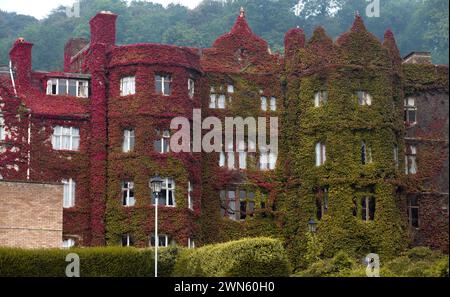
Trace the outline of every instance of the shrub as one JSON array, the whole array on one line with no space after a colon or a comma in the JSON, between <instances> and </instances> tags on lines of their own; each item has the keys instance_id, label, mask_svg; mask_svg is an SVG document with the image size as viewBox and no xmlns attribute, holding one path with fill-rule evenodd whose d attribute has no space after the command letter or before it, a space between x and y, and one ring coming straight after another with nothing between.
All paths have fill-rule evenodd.
<instances>
[{"instance_id":1,"label":"shrub","mask_svg":"<svg viewBox=\"0 0 450 297\"><path fill-rule=\"evenodd\" d=\"M182 251L176 262L173 275L179 277L263 277L277 277L288 276L290 272L290 267L286 253L280 241L268 238L251 238L219 244L211 245L195 249Z\"/></svg>"},{"instance_id":2,"label":"shrub","mask_svg":"<svg viewBox=\"0 0 450 297\"><path fill-rule=\"evenodd\" d=\"M80 259L80 275L83 277L143 277L154 276L154 249L149 249L141 250L132 248L112 247L105 248L78 248L66 250L57 249L45 250L41 249L37 250L28 250L20 249L0 248L0 276L5 277L64 277L66 268L69 263L65 261L66 257L69 253L75 253L79 255ZM170 276L179 250L179 248L172 248L160 249L158 265L160 276Z\"/></svg>"}]
</instances>

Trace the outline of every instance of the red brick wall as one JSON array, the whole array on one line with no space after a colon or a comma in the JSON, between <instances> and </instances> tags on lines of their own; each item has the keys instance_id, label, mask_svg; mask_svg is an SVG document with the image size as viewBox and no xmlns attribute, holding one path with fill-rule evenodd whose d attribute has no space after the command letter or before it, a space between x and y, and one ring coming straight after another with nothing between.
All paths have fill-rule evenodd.
<instances>
[{"instance_id":1,"label":"red brick wall","mask_svg":"<svg viewBox=\"0 0 450 297\"><path fill-rule=\"evenodd\" d=\"M0 246L27 248L60 248L62 243L63 201L63 185L0 181Z\"/></svg>"}]
</instances>

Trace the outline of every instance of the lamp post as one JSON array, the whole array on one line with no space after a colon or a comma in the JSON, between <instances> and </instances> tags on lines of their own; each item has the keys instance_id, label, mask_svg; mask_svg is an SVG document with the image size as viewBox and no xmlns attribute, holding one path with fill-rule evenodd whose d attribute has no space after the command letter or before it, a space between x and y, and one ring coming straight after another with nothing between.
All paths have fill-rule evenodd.
<instances>
[{"instance_id":1,"label":"lamp post","mask_svg":"<svg viewBox=\"0 0 450 297\"><path fill-rule=\"evenodd\" d=\"M309 232L314 233L317 231L317 223L315 221L313 217L311 217L308 223L308 226Z\"/></svg>"},{"instance_id":2,"label":"lamp post","mask_svg":"<svg viewBox=\"0 0 450 297\"><path fill-rule=\"evenodd\" d=\"M155 264L155 277L159 276L158 275L158 249L159 245L158 228L158 213L159 195L162 189L162 185L163 181L159 176L160 175L156 175L156 176L149 180L149 187L154 195L155 197L155 230L154 235L155 241L154 239L155 251L155 260L154 258Z\"/></svg>"}]
</instances>

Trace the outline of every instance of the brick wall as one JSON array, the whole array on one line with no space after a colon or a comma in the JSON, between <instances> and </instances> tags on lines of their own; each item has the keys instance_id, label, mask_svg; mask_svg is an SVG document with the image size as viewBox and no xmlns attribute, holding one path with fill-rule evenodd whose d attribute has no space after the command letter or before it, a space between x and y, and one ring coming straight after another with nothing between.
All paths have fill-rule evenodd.
<instances>
[{"instance_id":1,"label":"brick wall","mask_svg":"<svg viewBox=\"0 0 450 297\"><path fill-rule=\"evenodd\" d=\"M0 181L0 246L28 248L57 248L61 247L62 241L63 205L63 186L55 184L48 184Z\"/></svg>"}]
</instances>

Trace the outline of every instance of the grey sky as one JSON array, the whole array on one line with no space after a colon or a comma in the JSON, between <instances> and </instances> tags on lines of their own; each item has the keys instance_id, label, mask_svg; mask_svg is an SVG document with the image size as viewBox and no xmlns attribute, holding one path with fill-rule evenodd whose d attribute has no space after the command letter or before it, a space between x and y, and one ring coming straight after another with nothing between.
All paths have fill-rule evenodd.
<instances>
[{"instance_id":1,"label":"grey sky","mask_svg":"<svg viewBox=\"0 0 450 297\"><path fill-rule=\"evenodd\" d=\"M30 15L40 19L45 17L53 9L61 5L72 5L76 0L0 0L0 10L11 12L16 12L21 14ZM148 0L148 2L160 3L166 6L170 3L179 3L188 7L193 8L202 0Z\"/></svg>"}]
</instances>

